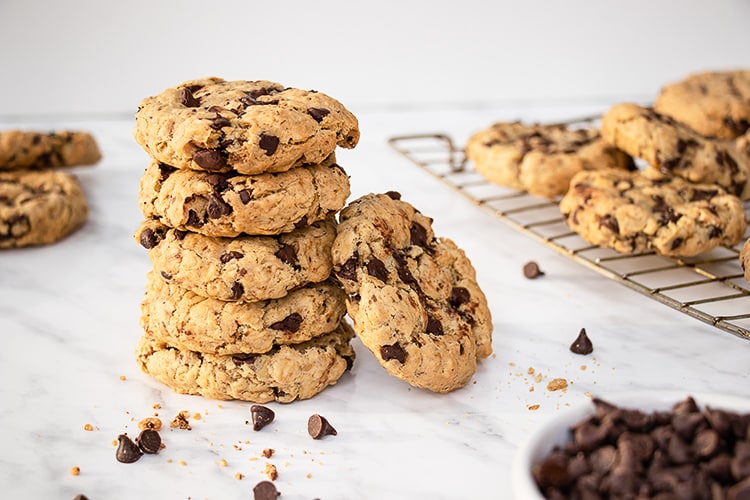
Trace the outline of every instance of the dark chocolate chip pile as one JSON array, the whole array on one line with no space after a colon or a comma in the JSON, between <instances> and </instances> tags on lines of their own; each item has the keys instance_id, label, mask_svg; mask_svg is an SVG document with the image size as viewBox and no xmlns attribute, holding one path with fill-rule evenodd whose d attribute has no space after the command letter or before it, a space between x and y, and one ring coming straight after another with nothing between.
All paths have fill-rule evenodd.
<instances>
[{"instance_id":1,"label":"dark chocolate chip pile","mask_svg":"<svg viewBox=\"0 0 750 500\"><path fill-rule=\"evenodd\" d=\"M557 446L539 463L533 466L532 475L541 492L548 499L593 499L597 498L648 499L721 499L736 500L750 498L750 415L708 407L701 410L691 396L674 405L670 411L645 412L616 406L599 399L594 399L595 412L592 416L572 426L569 441L562 446Z\"/></svg>"}]
</instances>

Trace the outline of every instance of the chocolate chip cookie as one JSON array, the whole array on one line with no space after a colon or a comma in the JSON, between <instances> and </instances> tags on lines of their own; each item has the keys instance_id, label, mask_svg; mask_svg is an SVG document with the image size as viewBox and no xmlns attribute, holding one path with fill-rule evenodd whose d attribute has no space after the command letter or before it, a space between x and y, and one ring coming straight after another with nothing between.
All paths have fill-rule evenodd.
<instances>
[{"instance_id":1,"label":"chocolate chip cookie","mask_svg":"<svg viewBox=\"0 0 750 500\"><path fill-rule=\"evenodd\" d=\"M220 355L207 354L176 348L154 338L147 333L142 336L136 348L136 358L143 371L179 393L200 395L214 399L227 400L234 399L262 403L273 401L285 403L310 398L338 381L345 372L352 367L355 357L355 352L350 343L354 333L346 322L342 322L336 330L300 344L275 346L272 350L264 354Z\"/></svg>"},{"instance_id":2,"label":"chocolate chip cookie","mask_svg":"<svg viewBox=\"0 0 750 500\"><path fill-rule=\"evenodd\" d=\"M688 257L707 251L719 245L737 245L743 237L746 226L745 212L741 201L717 185L695 184L678 177L662 180L652 180L637 172L607 170L578 173L572 180L570 189L560 202L560 209L570 227L589 243L613 249L624 254L652 250L662 255Z\"/></svg>"},{"instance_id":3,"label":"chocolate chip cookie","mask_svg":"<svg viewBox=\"0 0 750 500\"><path fill-rule=\"evenodd\" d=\"M251 176L232 173L211 173L170 167L155 161L148 167L140 182L139 203L143 216L156 219L171 227L212 236L234 237L241 234L272 235L291 231L298 227L326 218L343 207L350 193L349 178L342 168L337 165L333 155L321 164L312 166L295 168L286 172L257 174Z\"/></svg>"},{"instance_id":4,"label":"chocolate chip cookie","mask_svg":"<svg viewBox=\"0 0 750 500\"><path fill-rule=\"evenodd\" d=\"M354 201L341 211L339 230L332 249L335 275L349 295L347 310L354 323L354 329L363 343L389 373L415 386L438 392L447 392L466 385L475 372L478 359L491 355L492 320L486 299L476 280L476 273L465 253L447 238L436 238L432 229L431 220L400 199L399 193L371 194Z\"/></svg>"},{"instance_id":5,"label":"chocolate chip cookie","mask_svg":"<svg viewBox=\"0 0 750 500\"><path fill-rule=\"evenodd\" d=\"M726 139L734 139L750 130L750 70L731 70L727 71L709 71L692 74L681 80L669 84L662 88L655 101L654 107L657 112L667 115L684 124L704 136Z\"/></svg>"},{"instance_id":6,"label":"chocolate chip cookie","mask_svg":"<svg viewBox=\"0 0 750 500\"><path fill-rule=\"evenodd\" d=\"M538 124L528 125L517 121L496 123L474 134L469 140L466 147L466 157L474 163L476 170L488 180L499 185L526 191L535 195L551 198L564 194L567 190L571 177L578 171L605 168L617 168L634 169L633 162L628 155L603 141L598 130L593 128L571 128L561 124Z\"/></svg>"},{"instance_id":7,"label":"chocolate chip cookie","mask_svg":"<svg viewBox=\"0 0 750 500\"><path fill-rule=\"evenodd\" d=\"M206 353L225 355L244 353L263 353L272 349L274 345L297 344L332 331L337 327L346 312L344 292L337 286L329 282L308 285L292 291L287 295L278 299L253 302L225 301L203 297L169 283L153 272L149 272L145 295L141 305L141 327L154 338L176 347Z\"/></svg>"},{"instance_id":8,"label":"chocolate chip cookie","mask_svg":"<svg viewBox=\"0 0 750 500\"><path fill-rule=\"evenodd\" d=\"M154 220L146 220L135 233L135 238L148 252L155 271L165 280L174 285L202 296L221 300L250 302L283 297L291 290L308 283L325 281L329 276L332 268L331 249L336 233L336 223L332 217L287 233L276 236L241 236L234 238L209 237L196 233L170 228Z\"/></svg>"},{"instance_id":9,"label":"chocolate chip cookie","mask_svg":"<svg viewBox=\"0 0 750 500\"><path fill-rule=\"evenodd\" d=\"M250 175L265 172L281 172L294 167L322 163L337 147L354 148L359 140L358 120L340 102L320 92L289 88L271 81L228 81L214 77L188 81L143 100L136 114L135 140L155 159L172 167L223 172L231 170Z\"/></svg>"},{"instance_id":10,"label":"chocolate chip cookie","mask_svg":"<svg viewBox=\"0 0 750 500\"><path fill-rule=\"evenodd\" d=\"M8 248L50 244L59 241L83 225L88 215L88 206L83 192L75 177L64 172L49 170L23 170L17 171L0 172L0 248Z\"/></svg>"},{"instance_id":11,"label":"chocolate chip cookie","mask_svg":"<svg viewBox=\"0 0 750 500\"><path fill-rule=\"evenodd\" d=\"M676 175L696 183L717 184L730 193L738 196L743 199L750 199L750 157L737 149L734 142L708 139L674 120L651 109L630 103L620 103L610 108L603 117L601 129L604 139L631 155L647 161L650 167L643 173L653 178L661 178Z\"/></svg>"},{"instance_id":12,"label":"chocolate chip cookie","mask_svg":"<svg viewBox=\"0 0 750 500\"><path fill-rule=\"evenodd\" d=\"M46 132L23 130L0 131L0 171L21 169L63 167L96 164L102 157L98 146L93 136L87 132L62 130L58 131Z\"/></svg>"}]
</instances>

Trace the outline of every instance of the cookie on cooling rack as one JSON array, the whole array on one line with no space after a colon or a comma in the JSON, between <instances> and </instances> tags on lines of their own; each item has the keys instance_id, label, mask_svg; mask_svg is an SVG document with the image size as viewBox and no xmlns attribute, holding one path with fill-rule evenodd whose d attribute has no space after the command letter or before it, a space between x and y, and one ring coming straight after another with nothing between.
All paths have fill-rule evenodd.
<instances>
[{"instance_id":1,"label":"cookie on cooling rack","mask_svg":"<svg viewBox=\"0 0 750 500\"><path fill-rule=\"evenodd\" d=\"M633 253L652 250L662 255L685 257L693 256L721 245L736 245L742 240L746 226L745 212L741 201L717 185L692 183L678 177L662 180L651 180L640 173L615 170L580 172L572 179L570 188L559 204L568 226L589 243L613 249L622 253Z\"/></svg>"},{"instance_id":2,"label":"cookie on cooling rack","mask_svg":"<svg viewBox=\"0 0 750 500\"><path fill-rule=\"evenodd\" d=\"M469 140L466 147L466 157L474 163L476 170L488 180L499 185L526 191L535 195L551 198L564 194L573 175L582 170L609 168L634 169L632 159L626 154L603 141L598 130L594 128L574 128L561 124L524 124L517 121L496 123L474 134Z\"/></svg>"},{"instance_id":3,"label":"cookie on cooling rack","mask_svg":"<svg viewBox=\"0 0 750 500\"><path fill-rule=\"evenodd\" d=\"M485 296L477 283L475 271L465 253L449 239L435 237L430 220L392 192L387 194L369 194L354 201L340 212L340 225L332 250L335 275L349 296L347 309L357 335L388 373L414 386L438 392L446 392L465 386L476 371L477 360L489 356L492 351L492 320Z\"/></svg>"},{"instance_id":4,"label":"cookie on cooling rack","mask_svg":"<svg viewBox=\"0 0 750 500\"><path fill-rule=\"evenodd\" d=\"M644 160L650 165L645 174L653 178L661 178L676 175L695 183L717 184L730 193L745 199L750 199L750 156L739 151L735 142L708 139L672 119L649 108L630 103L621 103L611 107L602 118L601 132L604 139L633 156Z\"/></svg>"},{"instance_id":5,"label":"cookie on cooling rack","mask_svg":"<svg viewBox=\"0 0 750 500\"><path fill-rule=\"evenodd\" d=\"M35 168L65 167L96 164L102 157L98 146L93 136L87 132L62 130L47 132L24 130L7 130L0 132L0 171Z\"/></svg>"},{"instance_id":6,"label":"cookie on cooling rack","mask_svg":"<svg viewBox=\"0 0 750 500\"><path fill-rule=\"evenodd\" d=\"M655 101L654 108L657 112L667 115L684 124L702 135L722 139L734 139L750 130L750 70L730 70L726 71L710 71L692 74L681 80L669 84L662 88Z\"/></svg>"}]
</instances>

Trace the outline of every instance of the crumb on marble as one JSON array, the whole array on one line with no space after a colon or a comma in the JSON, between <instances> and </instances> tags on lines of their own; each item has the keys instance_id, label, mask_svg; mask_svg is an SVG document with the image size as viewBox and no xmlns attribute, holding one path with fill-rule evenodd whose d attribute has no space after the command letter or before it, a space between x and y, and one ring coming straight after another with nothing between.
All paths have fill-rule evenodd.
<instances>
[{"instance_id":1,"label":"crumb on marble","mask_svg":"<svg viewBox=\"0 0 750 500\"><path fill-rule=\"evenodd\" d=\"M138 422L138 428L141 430L149 429L153 430L158 431L162 428L162 422L159 418L153 417L148 417L143 419Z\"/></svg>"},{"instance_id":2,"label":"crumb on marble","mask_svg":"<svg viewBox=\"0 0 750 500\"><path fill-rule=\"evenodd\" d=\"M217 462L220 467L226 467L228 466L228 462L224 459L221 459Z\"/></svg>"},{"instance_id":3,"label":"crumb on marble","mask_svg":"<svg viewBox=\"0 0 750 500\"><path fill-rule=\"evenodd\" d=\"M183 460L179 460L177 465L184 466L182 467L187 466L187 462Z\"/></svg>"},{"instance_id":4,"label":"crumb on marble","mask_svg":"<svg viewBox=\"0 0 750 500\"><path fill-rule=\"evenodd\" d=\"M540 407L540 405L538 404L532 404L527 406L527 409L531 411L535 411L539 409Z\"/></svg>"},{"instance_id":5,"label":"crumb on marble","mask_svg":"<svg viewBox=\"0 0 750 500\"><path fill-rule=\"evenodd\" d=\"M242 473L238 472L236 472L234 476L235 479L237 480L241 480L245 477L244 476Z\"/></svg>"},{"instance_id":6,"label":"crumb on marble","mask_svg":"<svg viewBox=\"0 0 750 500\"><path fill-rule=\"evenodd\" d=\"M270 448L265 448L264 450L263 448L262 455L266 458L270 458L275 452L275 450Z\"/></svg>"},{"instance_id":7,"label":"crumb on marble","mask_svg":"<svg viewBox=\"0 0 750 500\"><path fill-rule=\"evenodd\" d=\"M568 381L563 378L555 378L550 381L547 385L547 389L550 391L566 390L568 386Z\"/></svg>"},{"instance_id":8,"label":"crumb on marble","mask_svg":"<svg viewBox=\"0 0 750 500\"><path fill-rule=\"evenodd\" d=\"M264 471L265 475L272 481L275 481L278 477L278 472L276 466L270 463L266 463Z\"/></svg>"},{"instance_id":9,"label":"crumb on marble","mask_svg":"<svg viewBox=\"0 0 750 500\"><path fill-rule=\"evenodd\" d=\"M73 466L70 470L70 475L73 476L79 476L81 471L79 466Z\"/></svg>"},{"instance_id":10,"label":"crumb on marble","mask_svg":"<svg viewBox=\"0 0 750 500\"><path fill-rule=\"evenodd\" d=\"M126 376L124 375L120 375L119 378L119 380L124 381L126 380Z\"/></svg>"},{"instance_id":11,"label":"crumb on marble","mask_svg":"<svg viewBox=\"0 0 750 500\"><path fill-rule=\"evenodd\" d=\"M307 475L306 473L306 477L309 479L311 479L313 477L312 473L308 473Z\"/></svg>"},{"instance_id":12,"label":"crumb on marble","mask_svg":"<svg viewBox=\"0 0 750 500\"><path fill-rule=\"evenodd\" d=\"M86 431L93 431L93 427L90 423L86 423L85 425L84 423L83 429Z\"/></svg>"},{"instance_id":13,"label":"crumb on marble","mask_svg":"<svg viewBox=\"0 0 750 500\"><path fill-rule=\"evenodd\" d=\"M189 412L187 410L183 410L178 413L174 418L170 424L170 428L177 428L185 430L191 430L192 428L188 420L189 416Z\"/></svg>"},{"instance_id":14,"label":"crumb on marble","mask_svg":"<svg viewBox=\"0 0 750 500\"><path fill-rule=\"evenodd\" d=\"M161 409L161 404L157 403L155 403L152 405L152 409L159 410L157 409Z\"/></svg>"},{"instance_id":15,"label":"crumb on marble","mask_svg":"<svg viewBox=\"0 0 750 500\"><path fill-rule=\"evenodd\" d=\"M194 413L192 418L195 420L200 420L202 417L200 413L196 412L197 413Z\"/></svg>"}]
</instances>

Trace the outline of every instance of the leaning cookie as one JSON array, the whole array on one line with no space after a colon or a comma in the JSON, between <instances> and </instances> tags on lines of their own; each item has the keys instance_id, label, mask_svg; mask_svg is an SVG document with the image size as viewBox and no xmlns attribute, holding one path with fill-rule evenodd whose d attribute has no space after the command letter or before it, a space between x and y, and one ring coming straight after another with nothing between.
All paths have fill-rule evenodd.
<instances>
[{"instance_id":1,"label":"leaning cookie","mask_svg":"<svg viewBox=\"0 0 750 500\"><path fill-rule=\"evenodd\" d=\"M736 245L742 240L746 226L746 218L742 203L737 197L729 194L717 185L691 183L678 177L654 181L637 172L607 171L580 172L572 180L570 189L560 202L560 209L570 228L590 243L625 253L652 251L668 256L690 257L720 245Z\"/></svg>"},{"instance_id":2,"label":"leaning cookie","mask_svg":"<svg viewBox=\"0 0 750 500\"><path fill-rule=\"evenodd\" d=\"M83 225L88 215L88 206L83 192L74 176L63 172L50 170L26 170L24 171L0 172L0 248L9 248L51 244L62 239Z\"/></svg>"},{"instance_id":3,"label":"leaning cookie","mask_svg":"<svg viewBox=\"0 0 750 500\"><path fill-rule=\"evenodd\" d=\"M223 300L245 301L249 302L283 297L290 291L305 284L324 281L329 277L332 268L331 247L336 234L336 224L333 217L278 236L242 236L235 238L211 237L167 227L157 221L145 220L135 233L135 239L147 250L154 269L163 279L178 287L192 291L200 296Z\"/></svg>"},{"instance_id":4,"label":"leaning cookie","mask_svg":"<svg viewBox=\"0 0 750 500\"><path fill-rule=\"evenodd\" d=\"M676 175L696 183L717 184L729 192L743 199L750 199L750 157L738 150L734 142L708 139L669 117L656 112L652 109L629 103L620 103L610 108L602 118L602 134L604 139L633 156L645 160L650 166L644 173L653 178L662 178Z\"/></svg>"},{"instance_id":5,"label":"leaning cookie","mask_svg":"<svg viewBox=\"0 0 750 500\"><path fill-rule=\"evenodd\" d=\"M320 163L333 152L337 145L346 148L354 148L359 140L358 120L338 101L322 93L285 87L277 83L266 81L226 81L220 78L204 78L185 82L142 101L136 114L135 139L154 159L174 167L223 172L231 169L243 174L255 174L263 172L281 172L297 166Z\"/></svg>"},{"instance_id":6,"label":"leaning cookie","mask_svg":"<svg viewBox=\"0 0 750 500\"><path fill-rule=\"evenodd\" d=\"M466 255L450 239L436 238L431 227L431 220L418 212L396 193L367 195L353 202L340 213L339 231L332 249L335 274L348 294L347 308L358 337L388 372L414 386L438 392L447 392L466 385L476 370L477 360L491 355L492 320L486 299L477 282L475 271Z\"/></svg>"},{"instance_id":7,"label":"leaning cookie","mask_svg":"<svg viewBox=\"0 0 750 500\"><path fill-rule=\"evenodd\" d=\"M93 136L87 132L79 131L61 131L44 132L25 130L0 131L0 171L35 168L65 167L96 164L102 157L98 146Z\"/></svg>"},{"instance_id":8,"label":"leaning cookie","mask_svg":"<svg viewBox=\"0 0 750 500\"><path fill-rule=\"evenodd\" d=\"M750 283L750 239L746 240L741 249L739 256L739 262L743 271L745 279Z\"/></svg>"},{"instance_id":9,"label":"leaning cookie","mask_svg":"<svg viewBox=\"0 0 750 500\"><path fill-rule=\"evenodd\" d=\"M220 356L179 349L157 340L147 333L142 336L136 348L136 358L143 371L178 393L201 395L212 399L227 400L234 399L262 403L273 401L284 403L311 398L326 388L337 383L341 376L352 367L356 354L350 343L354 333L346 322L342 322L335 331L300 344L276 346L265 354L252 354Z\"/></svg>"},{"instance_id":10,"label":"leaning cookie","mask_svg":"<svg viewBox=\"0 0 750 500\"><path fill-rule=\"evenodd\" d=\"M726 139L734 139L750 130L750 70L730 70L726 71L710 71L692 74L682 80L671 83L662 88L654 103L654 108L657 112L667 115L684 124L704 136Z\"/></svg>"},{"instance_id":11,"label":"leaning cookie","mask_svg":"<svg viewBox=\"0 0 750 500\"><path fill-rule=\"evenodd\" d=\"M593 128L572 128L559 124L539 124L529 125L518 122L499 122L474 134L469 140L466 147L466 157L474 163L476 170L488 180L499 185L526 191L535 195L552 198L564 194L573 175L582 170L609 168L634 169L633 161L628 155L603 141L598 130Z\"/></svg>"},{"instance_id":12,"label":"leaning cookie","mask_svg":"<svg viewBox=\"0 0 750 500\"><path fill-rule=\"evenodd\" d=\"M253 302L225 301L202 297L190 291L174 286L153 272L149 272L145 295L141 305L141 326L155 338L173 346L188 350L223 355L243 353L263 353L272 349L274 345L297 344L332 331L338 326L346 312L345 294L339 287L329 282L308 285L292 291L287 295L278 299Z\"/></svg>"},{"instance_id":13,"label":"leaning cookie","mask_svg":"<svg viewBox=\"0 0 750 500\"><path fill-rule=\"evenodd\" d=\"M148 219L156 219L171 227L212 236L234 237L241 234L272 235L291 231L300 226L324 219L342 208L350 193L349 178L332 155L319 165L295 168L285 172L248 175L203 172L186 169L176 169L155 161L148 167L140 181L139 204L143 215Z\"/></svg>"}]
</instances>

